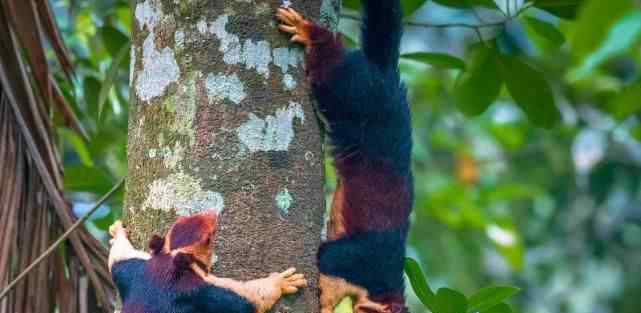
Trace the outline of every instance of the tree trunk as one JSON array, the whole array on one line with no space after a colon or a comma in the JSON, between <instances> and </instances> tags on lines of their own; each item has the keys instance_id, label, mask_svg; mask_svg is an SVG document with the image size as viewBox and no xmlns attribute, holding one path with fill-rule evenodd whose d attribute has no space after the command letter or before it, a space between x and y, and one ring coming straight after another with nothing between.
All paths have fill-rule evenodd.
<instances>
[{"instance_id":1,"label":"tree trunk","mask_svg":"<svg viewBox=\"0 0 641 313\"><path fill-rule=\"evenodd\" d=\"M281 1L136 0L131 59L131 97L128 152L129 172L124 217L135 246L143 247L152 234L162 234L178 215L188 215L212 208L219 211L219 230L212 262L215 274L236 279L252 279L294 265L309 278L310 286L296 296L287 297L273 312L318 312L317 272L315 255L320 242L324 211L323 160L320 131L304 77L302 48L289 45L286 37L278 32L273 14ZM339 0L299 0L291 4L311 17L331 22L337 21Z\"/></svg>"}]
</instances>

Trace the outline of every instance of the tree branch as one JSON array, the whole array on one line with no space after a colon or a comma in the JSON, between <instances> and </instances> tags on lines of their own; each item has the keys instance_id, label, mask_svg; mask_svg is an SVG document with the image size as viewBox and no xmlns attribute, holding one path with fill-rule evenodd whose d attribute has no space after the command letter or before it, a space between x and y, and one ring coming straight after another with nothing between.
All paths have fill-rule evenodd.
<instances>
[{"instance_id":1,"label":"tree branch","mask_svg":"<svg viewBox=\"0 0 641 313\"><path fill-rule=\"evenodd\" d=\"M462 28L479 29L484 28L501 27L510 19L508 18L505 19L497 22L485 23L481 24L461 23L448 23L438 24L426 22L414 21L409 21L403 23L407 26L415 27L434 28ZM341 14L341 18L350 19L350 20L359 21L362 19L358 16L347 14Z\"/></svg>"}]
</instances>

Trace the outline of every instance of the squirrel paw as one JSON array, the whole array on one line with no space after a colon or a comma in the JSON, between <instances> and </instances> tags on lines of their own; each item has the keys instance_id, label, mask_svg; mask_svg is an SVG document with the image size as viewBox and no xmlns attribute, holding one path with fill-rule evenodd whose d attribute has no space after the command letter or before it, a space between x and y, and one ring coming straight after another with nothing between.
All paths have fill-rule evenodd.
<instances>
[{"instance_id":1,"label":"squirrel paw","mask_svg":"<svg viewBox=\"0 0 641 313\"><path fill-rule=\"evenodd\" d=\"M281 23L278 28L282 31L293 35L291 39L292 42L297 42L303 44L307 46L311 44L311 41L308 29L308 27L311 23L303 18L298 12L293 9L289 8L282 8L282 7L277 10L276 16Z\"/></svg>"},{"instance_id":2,"label":"squirrel paw","mask_svg":"<svg viewBox=\"0 0 641 313\"><path fill-rule=\"evenodd\" d=\"M283 294L288 294L297 293L298 289L307 285L307 282L303 274L297 273L295 268L291 268L281 273L274 273L270 275L270 278L276 280Z\"/></svg>"},{"instance_id":3,"label":"squirrel paw","mask_svg":"<svg viewBox=\"0 0 641 313\"><path fill-rule=\"evenodd\" d=\"M127 234L126 229L125 229L121 220L116 220L109 228L109 233L112 238L110 241L111 245L115 239L116 238L121 236L126 238Z\"/></svg>"}]
</instances>

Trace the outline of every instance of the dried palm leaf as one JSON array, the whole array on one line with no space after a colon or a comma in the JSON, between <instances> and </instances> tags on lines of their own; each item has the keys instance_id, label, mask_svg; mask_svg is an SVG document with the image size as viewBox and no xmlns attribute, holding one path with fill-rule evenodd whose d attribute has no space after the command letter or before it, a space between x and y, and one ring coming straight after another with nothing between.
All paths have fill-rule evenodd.
<instances>
[{"instance_id":1,"label":"dried palm leaf","mask_svg":"<svg viewBox=\"0 0 641 313\"><path fill-rule=\"evenodd\" d=\"M55 148L53 137L52 112L56 111L63 116L67 126L86 138L84 131L52 76L45 51L48 44L52 47L58 61L68 78L72 77L72 66L47 1L25 0L1 0L0 5L0 176L3 181L0 187L0 234L0 290L4 288L13 278L29 265L76 221L63 194L62 166ZM107 253L104 247L83 228L71 234L66 245L48 257L46 261L41 263L0 302L0 313L93 312L98 305L104 311L112 311L113 288L106 266Z\"/></svg>"}]
</instances>

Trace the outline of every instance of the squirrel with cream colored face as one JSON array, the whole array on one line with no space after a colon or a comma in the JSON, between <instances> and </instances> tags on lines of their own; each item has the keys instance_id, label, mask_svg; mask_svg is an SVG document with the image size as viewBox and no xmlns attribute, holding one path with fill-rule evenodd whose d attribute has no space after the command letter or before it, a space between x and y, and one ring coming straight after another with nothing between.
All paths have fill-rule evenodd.
<instances>
[{"instance_id":1,"label":"squirrel with cream colored face","mask_svg":"<svg viewBox=\"0 0 641 313\"><path fill-rule=\"evenodd\" d=\"M179 217L164 237L154 236L149 243L151 254L135 249L127 238L127 232L120 221L110 227L111 245L109 256L109 268L123 302L122 313L263 313L270 309L282 295L294 293L307 284L304 277L291 268L279 273L273 273L264 278L250 281L240 281L215 276L209 272L209 265L213 254L212 241L215 237L217 226L217 216L213 211L185 217Z\"/></svg>"}]
</instances>

